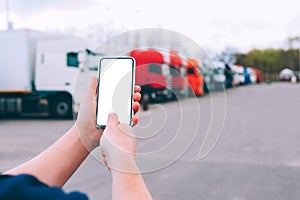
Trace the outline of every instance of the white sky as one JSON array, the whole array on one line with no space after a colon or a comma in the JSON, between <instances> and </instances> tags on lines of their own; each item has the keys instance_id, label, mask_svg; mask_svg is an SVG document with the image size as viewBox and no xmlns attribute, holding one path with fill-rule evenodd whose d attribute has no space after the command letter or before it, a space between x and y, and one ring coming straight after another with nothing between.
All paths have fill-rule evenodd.
<instances>
[{"instance_id":1,"label":"white sky","mask_svg":"<svg viewBox=\"0 0 300 200\"><path fill-rule=\"evenodd\" d=\"M106 25L108 29L129 30L150 27L160 27L176 31L189 37L206 48L218 51L222 50L227 47L233 47L243 51L253 48L284 47L286 40L290 36L300 35L300 4L299 0L209 0L185 0L183 1L175 0L64 0L10 0L10 18L14 23L14 28L28 28L46 31L62 31L79 33L83 36L94 33L93 29L100 25ZM0 30L6 29L5 6L5 0L0 0Z\"/></svg>"}]
</instances>

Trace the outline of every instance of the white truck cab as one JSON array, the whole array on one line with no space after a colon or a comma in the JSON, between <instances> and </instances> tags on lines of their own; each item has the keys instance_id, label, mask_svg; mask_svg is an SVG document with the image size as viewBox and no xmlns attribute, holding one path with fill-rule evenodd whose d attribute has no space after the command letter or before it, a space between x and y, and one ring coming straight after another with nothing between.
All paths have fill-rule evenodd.
<instances>
[{"instance_id":1,"label":"white truck cab","mask_svg":"<svg viewBox=\"0 0 300 200\"><path fill-rule=\"evenodd\" d=\"M90 52L86 50L87 44L83 39L61 35L52 35L32 30L9 30L0 32L0 67L1 71L0 76L0 115L30 113L46 112L55 117L62 118L72 117L73 110L73 101L79 104L81 96L75 97L74 93L76 81L79 73L86 73L90 75L97 75L97 70L89 70L88 58L81 60L79 55L86 54L87 58ZM91 74L87 72L92 71Z\"/></svg>"}]
</instances>

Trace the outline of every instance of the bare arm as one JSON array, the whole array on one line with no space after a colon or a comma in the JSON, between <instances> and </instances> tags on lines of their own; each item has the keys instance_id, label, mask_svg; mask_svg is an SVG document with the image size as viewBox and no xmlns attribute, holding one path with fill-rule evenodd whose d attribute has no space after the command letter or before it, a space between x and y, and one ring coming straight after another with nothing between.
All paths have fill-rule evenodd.
<instances>
[{"instance_id":1,"label":"bare arm","mask_svg":"<svg viewBox=\"0 0 300 200\"><path fill-rule=\"evenodd\" d=\"M23 164L12 169L4 173L9 175L28 174L33 175L41 181L51 186L57 186L62 187L77 169L89 154L89 152L85 146L84 146L79 137L75 125L70 130L57 141L47 149L34 158L28 161Z\"/></svg>"},{"instance_id":2,"label":"bare arm","mask_svg":"<svg viewBox=\"0 0 300 200\"><path fill-rule=\"evenodd\" d=\"M82 101L79 112L78 118L74 126L64 135L57 141L47 149L34 158L21 165L14 168L4 173L9 175L28 174L33 175L43 182L51 186L57 186L62 187L68 180L86 158L93 149L99 145L99 141L103 132L95 127L97 86L98 81L94 77ZM141 97L140 94L140 87L136 87L135 90L133 108L136 113L139 109L139 101ZM138 119L135 115L132 120L136 125Z\"/></svg>"},{"instance_id":3,"label":"bare arm","mask_svg":"<svg viewBox=\"0 0 300 200\"><path fill-rule=\"evenodd\" d=\"M112 187L112 199L115 200L124 199L128 199L135 200L133 199L139 200L143 199L144 200L152 199L151 195L148 190L140 173L128 173L122 172L112 171L112 182L113 180Z\"/></svg>"},{"instance_id":4,"label":"bare arm","mask_svg":"<svg viewBox=\"0 0 300 200\"><path fill-rule=\"evenodd\" d=\"M127 199L148 200L152 199L151 195L148 190L140 173L135 161L136 145L136 141L133 133L132 128L125 124L119 124L118 119L116 114L110 114L108 119L107 126L101 139L100 144L104 161L108 167L111 172L112 176L112 199L114 200Z\"/></svg>"}]
</instances>

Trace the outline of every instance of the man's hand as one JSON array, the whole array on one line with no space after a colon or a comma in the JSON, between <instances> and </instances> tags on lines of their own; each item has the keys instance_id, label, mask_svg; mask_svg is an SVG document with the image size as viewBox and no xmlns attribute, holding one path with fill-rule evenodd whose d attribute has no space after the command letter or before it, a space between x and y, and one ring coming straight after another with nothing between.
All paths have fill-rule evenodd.
<instances>
[{"instance_id":1,"label":"man's hand","mask_svg":"<svg viewBox=\"0 0 300 200\"><path fill-rule=\"evenodd\" d=\"M132 129L129 125L118 122L118 118L115 113L111 113L108 117L107 125L101 138L100 142L100 146L104 160L104 162L107 166L109 170L114 170L126 172L137 172L137 168L135 163L136 145L136 140Z\"/></svg>"},{"instance_id":2,"label":"man's hand","mask_svg":"<svg viewBox=\"0 0 300 200\"><path fill-rule=\"evenodd\" d=\"M91 151L99 145L99 142L104 130L105 129L97 129L95 125L96 117L97 95L98 81L96 77L93 77L91 82L88 88L86 93L81 102L77 120L76 121L76 127L79 135L82 141L89 151ZM133 96L134 101L132 107L135 115L138 111L140 106L138 102L142 98L140 93L141 89L139 86L135 86L135 92ZM134 125L138 123L138 116L134 115L132 119Z\"/></svg>"},{"instance_id":3,"label":"man's hand","mask_svg":"<svg viewBox=\"0 0 300 200\"><path fill-rule=\"evenodd\" d=\"M105 163L111 172L112 178L112 200L120 200L124 199L137 200L143 199L144 200L152 200L151 195L146 186L137 166L135 157L136 155L136 139L135 139L132 127L126 124L120 123L116 114L112 113L108 116L108 120L106 128L100 140L100 146Z\"/></svg>"}]
</instances>

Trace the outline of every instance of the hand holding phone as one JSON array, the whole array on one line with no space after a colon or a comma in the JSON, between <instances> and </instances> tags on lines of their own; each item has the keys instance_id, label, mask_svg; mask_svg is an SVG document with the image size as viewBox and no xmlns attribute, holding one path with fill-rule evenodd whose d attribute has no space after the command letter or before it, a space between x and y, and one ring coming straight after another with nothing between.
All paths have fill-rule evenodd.
<instances>
[{"instance_id":1,"label":"hand holding phone","mask_svg":"<svg viewBox=\"0 0 300 200\"><path fill-rule=\"evenodd\" d=\"M97 128L105 128L106 126L108 114L113 112L117 114L119 119L119 123L124 123L129 125L133 125L132 120L133 113L132 108L134 87L135 73L135 60L131 57L120 57L114 58L106 57L99 60L99 72L98 93L97 100L96 123Z\"/></svg>"}]
</instances>

